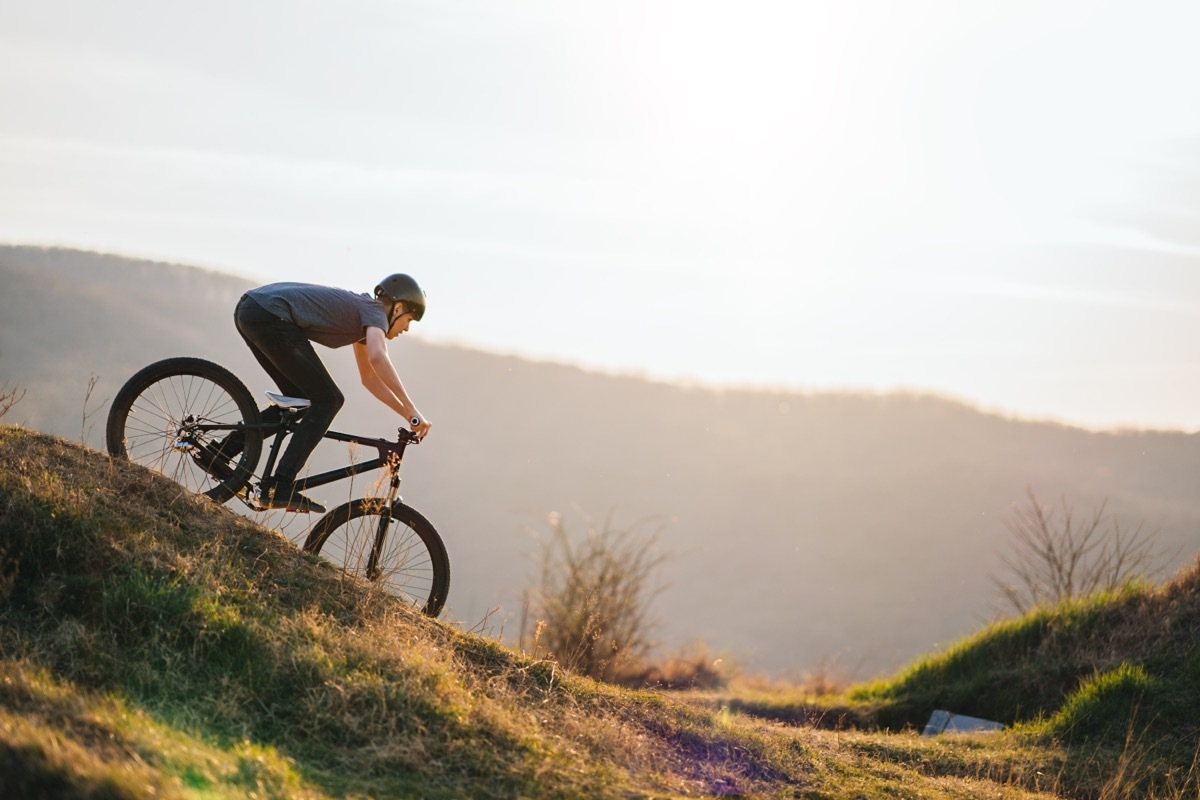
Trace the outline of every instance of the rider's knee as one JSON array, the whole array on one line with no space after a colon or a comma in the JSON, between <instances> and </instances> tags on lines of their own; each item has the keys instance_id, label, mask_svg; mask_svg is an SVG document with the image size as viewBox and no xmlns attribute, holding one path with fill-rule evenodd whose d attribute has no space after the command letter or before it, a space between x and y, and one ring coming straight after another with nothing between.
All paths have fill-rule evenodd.
<instances>
[{"instance_id":1,"label":"rider's knee","mask_svg":"<svg viewBox=\"0 0 1200 800\"><path fill-rule=\"evenodd\" d=\"M345 398L342 392L335 387L331 389L330 394L326 401L332 412L336 414L343 406L345 402Z\"/></svg>"}]
</instances>

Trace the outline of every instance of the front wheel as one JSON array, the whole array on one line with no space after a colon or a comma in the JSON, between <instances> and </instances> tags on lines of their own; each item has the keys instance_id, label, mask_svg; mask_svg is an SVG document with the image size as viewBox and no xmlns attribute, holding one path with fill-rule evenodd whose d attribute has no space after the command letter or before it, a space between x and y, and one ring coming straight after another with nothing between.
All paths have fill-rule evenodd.
<instances>
[{"instance_id":1,"label":"front wheel","mask_svg":"<svg viewBox=\"0 0 1200 800\"><path fill-rule=\"evenodd\" d=\"M310 533L304 545L304 550L324 557L348 572L381 584L386 590L414 608L433 618L439 615L447 599L450 576L449 560L444 544L432 524L415 510L397 501L389 506L386 501L373 498L360 498L339 506L320 519Z\"/></svg>"},{"instance_id":2,"label":"front wheel","mask_svg":"<svg viewBox=\"0 0 1200 800\"><path fill-rule=\"evenodd\" d=\"M114 398L107 421L106 440L108 452L115 457L125 458L160 472L188 489L221 502L228 500L249 483L260 456L263 438L261 430L245 428L259 423L259 412L252 396L239 379L223 367L203 359L184 357L161 360L144 368L127 381ZM242 441L239 452L223 460L216 457L225 438L240 428Z\"/></svg>"}]
</instances>

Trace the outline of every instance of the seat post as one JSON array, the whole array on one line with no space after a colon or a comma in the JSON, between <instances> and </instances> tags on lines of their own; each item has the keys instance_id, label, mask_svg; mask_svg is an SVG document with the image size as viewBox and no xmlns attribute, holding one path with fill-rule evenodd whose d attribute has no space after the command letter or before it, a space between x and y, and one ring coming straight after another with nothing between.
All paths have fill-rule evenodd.
<instances>
[{"instance_id":1,"label":"seat post","mask_svg":"<svg viewBox=\"0 0 1200 800\"><path fill-rule=\"evenodd\" d=\"M281 425L279 431L275 436L265 465L260 480L266 480L274 475L274 468L285 438L295 427L297 417L312 405L309 399L291 397L272 391L263 392L272 405L279 407L282 412Z\"/></svg>"}]
</instances>

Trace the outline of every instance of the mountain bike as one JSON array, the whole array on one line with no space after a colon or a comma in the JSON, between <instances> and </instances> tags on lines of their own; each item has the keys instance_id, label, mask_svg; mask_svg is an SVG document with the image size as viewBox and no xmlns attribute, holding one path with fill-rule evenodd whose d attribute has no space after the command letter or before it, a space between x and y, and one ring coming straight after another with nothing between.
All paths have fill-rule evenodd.
<instances>
[{"instance_id":1,"label":"mountain bike","mask_svg":"<svg viewBox=\"0 0 1200 800\"><path fill-rule=\"evenodd\" d=\"M217 364L199 358L179 357L153 363L132 376L115 396L107 419L106 442L109 454L154 469L188 489L222 503L237 497L252 510L263 510L257 486L271 475L284 440L294 428L310 401L266 392L271 402L280 408L280 421L265 421L248 389L232 372ZM297 480L302 491L378 469L387 470L389 488L386 497L353 499L327 513L311 528L302 549L342 563L345 568L381 585L411 606L434 618L441 612L447 598L450 574L447 551L433 524L399 497L400 469L406 447L421 441L407 429L399 428L396 441L328 431L324 438L374 448L379 457ZM219 442L238 431L243 445L238 454L224 459ZM274 437L263 472L256 473L265 438Z\"/></svg>"}]
</instances>

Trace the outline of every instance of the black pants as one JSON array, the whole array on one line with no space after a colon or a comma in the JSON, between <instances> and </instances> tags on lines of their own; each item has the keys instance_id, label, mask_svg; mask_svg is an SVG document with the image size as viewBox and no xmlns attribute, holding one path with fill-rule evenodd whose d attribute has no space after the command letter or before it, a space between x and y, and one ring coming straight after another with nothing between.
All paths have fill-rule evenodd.
<instances>
[{"instance_id":1,"label":"black pants","mask_svg":"<svg viewBox=\"0 0 1200 800\"><path fill-rule=\"evenodd\" d=\"M294 480L344 404L344 397L324 366L309 340L297 325L270 312L245 294L237 305L234 317L236 328L259 363L284 395L308 399L312 405L304 413L275 469L276 478ZM262 412L266 421L280 419L278 407L270 406Z\"/></svg>"}]
</instances>

